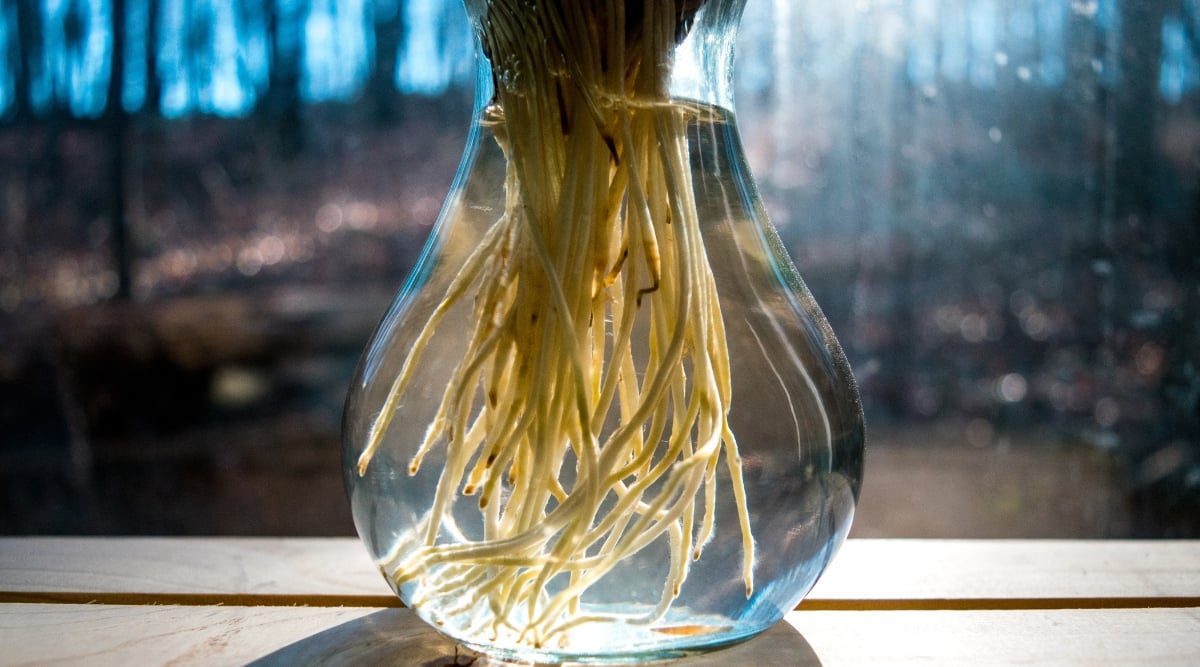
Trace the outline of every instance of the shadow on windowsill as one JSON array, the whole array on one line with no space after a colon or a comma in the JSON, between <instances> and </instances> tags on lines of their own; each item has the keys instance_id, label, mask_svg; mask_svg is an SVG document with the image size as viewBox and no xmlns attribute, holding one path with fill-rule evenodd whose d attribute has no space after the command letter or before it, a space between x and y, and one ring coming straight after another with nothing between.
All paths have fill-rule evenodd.
<instances>
[{"instance_id":1,"label":"shadow on windowsill","mask_svg":"<svg viewBox=\"0 0 1200 667\"><path fill-rule=\"evenodd\" d=\"M386 609L334 627L288 645L251 663L252 667L270 667L286 665L393 665L407 667L505 667L514 664L481 656L456 644L427 625L408 609ZM798 667L820 667L821 663L811 646L796 629L782 621L762 634L748 641L710 653L653 664L674 667L727 667L731 665L794 665Z\"/></svg>"}]
</instances>

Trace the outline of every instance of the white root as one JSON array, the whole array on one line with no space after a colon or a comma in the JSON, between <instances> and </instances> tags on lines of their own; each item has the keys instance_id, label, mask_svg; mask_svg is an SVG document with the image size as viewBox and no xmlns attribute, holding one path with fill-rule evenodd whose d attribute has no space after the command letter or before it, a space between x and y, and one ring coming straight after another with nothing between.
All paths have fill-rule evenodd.
<instances>
[{"instance_id":1,"label":"white root","mask_svg":"<svg viewBox=\"0 0 1200 667\"><path fill-rule=\"evenodd\" d=\"M536 648L597 617L580 610L585 592L624 560L659 538L669 540L671 559L659 603L652 613L625 621L653 624L666 613L715 529L718 460L723 454L740 526L747 597L753 592L754 547L737 443L727 421L731 397L730 367L720 304L701 235L691 180L686 127L702 111L670 100L667 90L670 62L683 5L695 10L695 1L555 0L468 0L480 20L483 43L497 73L495 135L508 159L506 211L483 239L428 320L391 387L357 464L365 475L438 323L473 290L473 331L408 472L417 475L428 452L444 443L447 459L423 533L407 555L394 554L382 566L398 585L417 580L416 601L455 596L461 586L475 586L475 598L445 613L487 610L491 634L507 633ZM475 494L484 520L483 540L447 544L440 528L458 498ZM632 342L640 334L648 357L639 365ZM562 574L567 582L546 593L547 584ZM617 426L605 435L603 426L615 416Z\"/></svg>"}]
</instances>

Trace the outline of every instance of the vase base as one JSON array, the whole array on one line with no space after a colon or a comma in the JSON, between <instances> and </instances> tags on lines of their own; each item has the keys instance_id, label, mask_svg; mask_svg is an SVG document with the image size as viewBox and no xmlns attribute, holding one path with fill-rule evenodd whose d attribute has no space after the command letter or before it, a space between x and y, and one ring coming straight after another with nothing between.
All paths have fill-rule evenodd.
<instances>
[{"instance_id":1,"label":"vase base","mask_svg":"<svg viewBox=\"0 0 1200 667\"><path fill-rule=\"evenodd\" d=\"M540 648L513 643L501 644L453 635L440 626L438 630L473 651L498 661L498 665L509 663L524 665L619 665L671 660L704 654L723 649L749 640L770 627L693 624L659 624L652 626L630 624L610 621L601 623L579 625L559 646Z\"/></svg>"}]
</instances>

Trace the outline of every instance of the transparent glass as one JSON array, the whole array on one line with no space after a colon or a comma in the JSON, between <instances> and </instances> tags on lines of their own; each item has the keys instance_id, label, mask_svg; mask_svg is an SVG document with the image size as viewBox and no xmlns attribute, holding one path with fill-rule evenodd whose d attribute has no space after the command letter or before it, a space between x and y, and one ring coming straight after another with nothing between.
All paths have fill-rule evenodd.
<instances>
[{"instance_id":1,"label":"transparent glass","mask_svg":"<svg viewBox=\"0 0 1200 667\"><path fill-rule=\"evenodd\" d=\"M491 656L537 662L634 662L711 650L761 633L801 602L850 529L861 481L864 432L858 392L840 346L771 227L747 167L734 120L731 89L734 33L744 0L605 0L576 7L467 0L480 42L477 111L460 171L424 253L364 353L348 398L345 420L345 478L357 529L385 578L409 607L445 634Z\"/></svg>"}]
</instances>

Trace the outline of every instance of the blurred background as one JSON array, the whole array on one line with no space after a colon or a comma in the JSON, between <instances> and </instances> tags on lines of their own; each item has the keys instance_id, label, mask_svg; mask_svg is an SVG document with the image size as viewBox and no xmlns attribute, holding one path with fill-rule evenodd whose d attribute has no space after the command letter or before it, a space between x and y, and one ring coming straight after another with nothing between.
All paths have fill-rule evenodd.
<instances>
[{"instance_id":1,"label":"blurred background","mask_svg":"<svg viewBox=\"0 0 1200 667\"><path fill-rule=\"evenodd\" d=\"M341 483L339 428L342 402L357 356L421 248L456 169L468 131L474 70L467 22L456 0L0 0L0 534L184 534L347 535L354 533ZM868 424L867 476L854 535L867 536L1016 537L1199 537L1200 517L1200 0L750 0L739 41L738 121L762 194L796 263L843 343L862 387Z\"/></svg>"}]
</instances>

